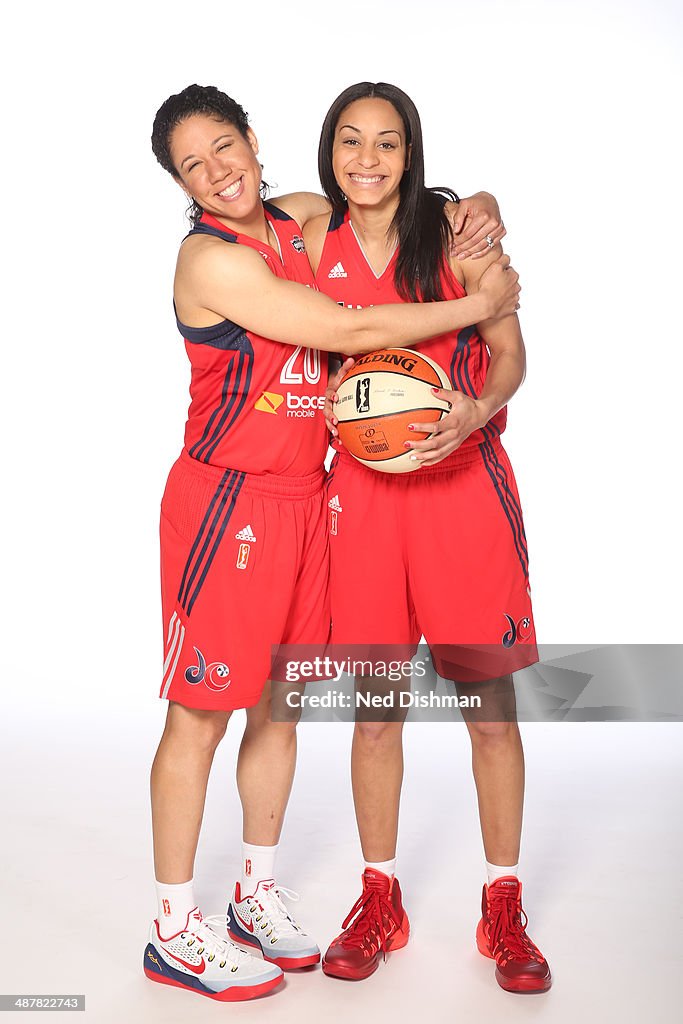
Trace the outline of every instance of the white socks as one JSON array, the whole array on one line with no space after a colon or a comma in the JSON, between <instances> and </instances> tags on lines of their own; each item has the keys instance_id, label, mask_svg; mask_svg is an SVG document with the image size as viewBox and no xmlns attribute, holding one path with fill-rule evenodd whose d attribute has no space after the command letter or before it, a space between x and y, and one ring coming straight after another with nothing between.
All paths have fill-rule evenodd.
<instances>
[{"instance_id":1,"label":"white socks","mask_svg":"<svg viewBox=\"0 0 683 1024\"><path fill-rule=\"evenodd\" d=\"M389 877L393 877L395 873L397 859L395 856L393 859L382 862L371 862L365 861L365 869L372 869L383 873Z\"/></svg>"},{"instance_id":2,"label":"white socks","mask_svg":"<svg viewBox=\"0 0 683 1024\"><path fill-rule=\"evenodd\" d=\"M486 861L486 866L488 877L488 885L491 885L498 878L506 876L512 876L517 877L519 864L507 866L501 866L492 864Z\"/></svg>"},{"instance_id":3,"label":"white socks","mask_svg":"<svg viewBox=\"0 0 683 1024\"><path fill-rule=\"evenodd\" d=\"M185 883L175 884L166 884L156 881L156 885L158 905L158 918L159 928L162 938L169 938L182 930L186 927L188 915L197 905L193 894L193 878Z\"/></svg>"},{"instance_id":4,"label":"white socks","mask_svg":"<svg viewBox=\"0 0 683 1024\"><path fill-rule=\"evenodd\" d=\"M279 844L272 846L258 846L243 842L242 865L242 872L240 886L242 898L246 895L252 895L255 891L259 881L275 878L275 862Z\"/></svg>"}]
</instances>

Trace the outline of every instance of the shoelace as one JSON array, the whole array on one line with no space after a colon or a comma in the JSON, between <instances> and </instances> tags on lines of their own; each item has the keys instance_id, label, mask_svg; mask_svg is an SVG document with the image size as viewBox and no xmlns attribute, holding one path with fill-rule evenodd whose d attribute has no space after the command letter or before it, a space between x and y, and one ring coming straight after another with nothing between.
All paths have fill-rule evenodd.
<instances>
[{"instance_id":1,"label":"shoelace","mask_svg":"<svg viewBox=\"0 0 683 1024\"><path fill-rule=\"evenodd\" d=\"M196 953L208 952L207 960L211 962L219 956L219 967L229 963L233 972L237 970L239 966L250 959L250 955L242 950L228 939L221 936L212 930L214 926L226 928L226 915L212 915L203 918L197 927L183 933L185 936L189 934L195 936L198 943ZM187 944L192 949L195 939L190 939Z\"/></svg>"},{"instance_id":2,"label":"shoelace","mask_svg":"<svg viewBox=\"0 0 683 1024\"><path fill-rule=\"evenodd\" d=\"M351 924L348 936L344 936L344 945L356 946L362 947L368 937L370 939L373 952L377 949L382 949L386 958L385 944L389 933L385 926L385 917L389 917L399 929L401 925L388 893L369 887L361 895L354 905L342 924L343 931Z\"/></svg>"},{"instance_id":3,"label":"shoelace","mask_svg":"<svg viewBox=\"0 0 683 1024\"><path fill-rule=\"evenodd\" d=\"M254 896L247 898L251 910L261 906L268 920L260 925L263 930L269 923L272 929L266 932L272 944L285 934L306 934L291 917L281 897L284 896L293 901L297 901L301 898L296 892L280 885L274 885L267 890L260 892L258 898ZM261 918L258 914L255 921L260 922Z\"/></svg>"},{"instance_id":4,"label":"shoelace","mask_svg":"<svg viewBox=\"0 0 683 1024\"><path fill-rule=\"evenodd\" d=\"M489 912L491 920L489 936L489 944L494 956L503 953L508 958L542 960L540 952L525 932L528 919L519 902L510 898L494 895L489 897Z\"/></svg>"}]
</instances>

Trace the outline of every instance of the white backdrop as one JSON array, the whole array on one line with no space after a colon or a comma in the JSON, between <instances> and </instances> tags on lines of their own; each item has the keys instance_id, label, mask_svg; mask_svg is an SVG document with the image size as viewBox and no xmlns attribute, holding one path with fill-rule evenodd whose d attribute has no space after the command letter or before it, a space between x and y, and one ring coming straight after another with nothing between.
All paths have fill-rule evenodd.
<instances>
[{"instance_id":1,"label":"white backdrop","mask_svg":"<svg viewBox=\"0 0 683 1024\"><path fill-rule=\"evenodd\" d=\"M483 187L498 195L509 234L505 242L524 283L522 318L529 365L527 381L511 406L507 441L525 507L539 639L552 643L669 642L680 640L678 446L681 334L676 302L679 295L681 8L674 0L471 1L316 4L180 4L167 1L96 8L84 3L36 4L8 17L8 53L2 68L6 284L2 403L5 475L11 479L2 508L6 546L3 597L6 698L13 705L108 703L113 699L146 705L157 693L161 648L157 538L158 505L167 471L181 446L189 372L170 308L172 275L178 242L186 230L183 197L152 157L149 138L153 116L162 99L193 81L217 84L243 102L260 137L266 177L282 191L316 188L316 143L324 112L342 87L361 79L394 81L413 96L424 118L428 183L453 185L462 196Z\"/></svg>"},{"instance_id":2,"label":"white backdrop","mask_svg":"<svg viewBox=\"0 0 683 1024\"><path fill-rule=\"evenodd\" d=\"M158 507L166 475L182 444L190 372L172 314L171 284L177 246L186 229L183 197L152 157L149 139L154 112L166 97L192 82L219 85L245 104L261 142L266 177L282 191L316 188L317 133L329 104L343 87L363 79L394 81L413 96L423 117L429 184L451 184L462 196L483 187L498 195L509 233L505 243L521 275L529 377L511 404L507 441L525 508L538 636L545 643L678 642L681 637L680 454L681 331L678 313L681 227L681 6L679 0L399 0L275 3L80 2L38 0L3 14L1 179L4 210L2 398L3 476L3 712L0 716L0 800L8 839L0 849L0 903L7 921L0 952L9 991L85 992L97 1023L205 1020L212 1006L145 983L138 964L154 904L146 777L166 709L157 698L162 648L158 569ZM529 781L522 863L534 938L548 951L557 982L543 1009L553 1023L614 1018L614 998L624 1024L675 1017L680 922L660 865L681 863L681 832L671 819L681 762L680 730L671 725L524 725ZM352 1011L384 1019L439 1013L452 1002L457 1016L527 1021L538 1007L508 1001L471 945L483 864L465 731L422 725L409 730L399 855L416 941L362 988L331 987L321 973L287 981L288 994L240 1008L240 1017L259 1020L268 1012L342 1024ZM348 777L349 730L333 724L300 729L300 765L283 838L281 881L303 890L302 917L324 949L357 893L359 856ZM235 722L217 756L197 863L198 894L207 913L217 911L238 866L239 806L232 777L240 729Z\"/></svg>"}]
</instances>

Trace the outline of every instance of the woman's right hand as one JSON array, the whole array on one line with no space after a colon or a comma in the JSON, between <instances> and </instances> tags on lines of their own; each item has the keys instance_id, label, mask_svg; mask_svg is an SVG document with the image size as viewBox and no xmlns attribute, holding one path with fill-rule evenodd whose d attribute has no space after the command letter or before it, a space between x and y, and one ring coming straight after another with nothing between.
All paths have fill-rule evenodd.
<instances>
[{"instance_id":1,"label":"woman's right hand","mask_svg":"<svg viewBox=\"0 0 683 1024\"><path fill-rule=\"evenodd\" d=\"M335 375L329 379L325 395L324 415L328 429L332 437L331 444L335 447L340 447L341 443L338 439L338 432L336 428L338 423L337 419L334 415L334 404L338 400L336 392L343 378L354 364L355 360L349 357L344 362Z\"/></svg>"},{"instance_id":2,"label":"woman's right hand","mask_svg":"<svg viewBox=\"0 0 683 1024\"><path fill-rule=\"evenodd\" d=\"M510 265L510 257L503 254L488 267L481 277L478 290L485 293L491 305L490 319L498 319L512 314L519 309L519 294L521 290L519 283L519 275Z\"/></svg>"}]
</instances>

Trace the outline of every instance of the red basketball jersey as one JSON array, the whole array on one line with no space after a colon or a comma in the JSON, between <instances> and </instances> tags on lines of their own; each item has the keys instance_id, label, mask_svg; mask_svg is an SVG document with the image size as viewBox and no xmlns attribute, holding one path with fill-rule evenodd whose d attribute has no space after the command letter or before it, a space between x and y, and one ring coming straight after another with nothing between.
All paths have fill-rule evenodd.
<instances>
[{"instance_id":1,"label":"red basketball jersey","mask_svg":"<svg viewBox=\"0 0 683 1024\"><path fill-rule=\"evenodd\" d=\"M367 260L354 230L347 210L344 214L332 213L316 278L317 289L336 300L340 305L356 308L382 304L404 302L397 292L394 282L396 252L382 274L378 278ZM421 350L440 365L450 378L453 388L475 398L481 393L490 361L490 355L475 326L457 330L411 347ZM447 460L457 460L459 451L491 439L504 431L506 420L506 408L502 408L481 430L475 430ZM443 293L446 299L457 299L466 296L466 291L447 267L442 274ZM423 467L420 471L421 475L430 471L433 467Z\"/></svg>"},{"instance_id":2,"label":"red basketball jersey","mask_svg":"<svg viewBox=\"0 0 683 1024\"><path fill-rule=\"evenodd\" d=\"M193 459L219 467L234 468L250 474L275 474L285 476L307 476L322 467L328 441L322 410L328 374L327 353L266 339L227 319L214 326L194 329L177 321L191 365L190 405L185 431L185 448ZM248 236L232 232L216 218L205 212L192 233L212 234L231 244L245 245L260 253L273 275L316 288L297 222L267 202L264 213L278 240L280 252Z\"/></svg>"}]
</instances>

